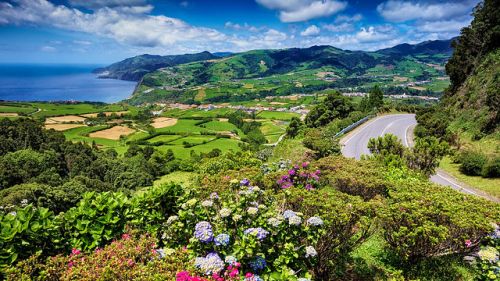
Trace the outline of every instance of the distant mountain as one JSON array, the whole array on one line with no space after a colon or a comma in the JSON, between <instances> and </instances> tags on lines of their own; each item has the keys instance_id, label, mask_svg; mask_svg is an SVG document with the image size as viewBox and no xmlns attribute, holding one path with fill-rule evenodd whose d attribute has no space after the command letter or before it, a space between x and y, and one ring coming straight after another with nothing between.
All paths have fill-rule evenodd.
<instances>
[{"instance_id":1,"label":"distant mountain","mask_svg":"<svg viewBox=\"0 0 500 281\"><path fill-rule=\"evenodd\" d=\"M171 56L156 56L146 55L130 58L97 71L104 77L140 81L131 101L137 103L164 101L197 102L206 102L253 99L268 95L281 95L312 92L330 87L339 88L349 88L378 83L382 83L387 86L402 87L412 87L412 91L440 91L449 84L444 70L444 64L452 54L451 39L422 42L418 44L401 44L393 47L371 52L343 50L332 46L314 46L307 48L300 48L257 50L239 53L213 53L205 52L191 55ZM422 83L431 84L423 88Z\"/></svg>"},{"instance_id":2,"label":"distant mountain","mask_svg":"<svg viewBox=\"0 0 500 281\"><path fill-rule=\"evenodd\" d=\"M234 54L235 53L229 52L216 52L212 54L218 57L222 57L221 58L230 56Z\"/></svg>"},{"instance_id":3,"label":"distant mountain","mask_svg":"<svg viewBox=\"0 0 500 281\"><path fill-rule=\"evenodd\" d=\"M161 68L186 63L205 60L215 59L220 57L206 51L194 54L174 55L161 56L157 55L151 55L145 54L126 59L103 68L94 69L93 73L97 73L100 78L107 78L125 80L134 81L138 81L146 74Z\"/></svg>"}]
</instances>

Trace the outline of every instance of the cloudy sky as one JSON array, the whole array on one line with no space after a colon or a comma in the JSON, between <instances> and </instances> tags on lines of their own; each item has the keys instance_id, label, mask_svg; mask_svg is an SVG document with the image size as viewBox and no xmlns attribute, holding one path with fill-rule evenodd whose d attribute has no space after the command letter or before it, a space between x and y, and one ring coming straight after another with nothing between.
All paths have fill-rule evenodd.
<instances>
[{"instance_id":1,"label":"cloudy sky","mask_svg":"<svg viewBox=\"0 0 500 281\"><path fill-rule=\"evenodd\" d=\"M340 48L354 50L374 50L406 42L411 43L437 39L448 39L459 34L460 29L470 23L472 9L480 0L426 0L416 1L394 0L157 0L0 0L0 63L21 62L60 63L94 63L105 64L143 53L158 54L170 54L191 53L207 50L212 52L223 51L237 52L254 49L271 48L304 47L315 45L332 45Z\"/></svg>"}]
</instances>

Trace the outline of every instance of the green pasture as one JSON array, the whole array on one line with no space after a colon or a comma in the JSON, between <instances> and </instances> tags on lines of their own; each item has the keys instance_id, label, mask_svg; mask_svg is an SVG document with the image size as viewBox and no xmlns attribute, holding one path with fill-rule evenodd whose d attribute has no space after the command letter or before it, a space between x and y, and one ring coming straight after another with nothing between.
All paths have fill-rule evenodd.
<instances>
[{"instance_id":1,"label":"green pasture","mask_svg":"<svg viewBox=\"0 0 500 281\"><path fill-rule=\"evenodd\" d=\"M261 111L257 116L257 118L262 119L281 120L291 120L293 116L294 117L300 117L300 114L296 113L288 112L266 111Z\"/></svg>"}]
</instances>

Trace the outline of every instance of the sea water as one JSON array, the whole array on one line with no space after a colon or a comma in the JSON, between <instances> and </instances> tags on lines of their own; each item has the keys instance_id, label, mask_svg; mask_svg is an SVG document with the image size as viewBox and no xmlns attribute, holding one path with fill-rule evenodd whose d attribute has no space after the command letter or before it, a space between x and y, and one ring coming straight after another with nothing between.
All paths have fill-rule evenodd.
<instances>
[{"instance_id":1,"label":"sea water","mask_svg":"<svg viewBox=\"0 0 500 281\"><path fill-rule=\"evenodd\" d=\"M0 64L0 100L15 101L90 101L111 103L120 101L130 97L136 85L136 82L108 79L100 79L91 71L101 65L62 65Z\"/></svg>"}]
</instances>

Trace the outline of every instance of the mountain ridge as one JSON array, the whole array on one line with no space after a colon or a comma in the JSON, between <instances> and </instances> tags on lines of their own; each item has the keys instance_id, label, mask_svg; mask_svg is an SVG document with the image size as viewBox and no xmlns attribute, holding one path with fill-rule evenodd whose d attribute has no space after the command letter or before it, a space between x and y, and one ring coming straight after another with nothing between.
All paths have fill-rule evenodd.
<instances>
[{"instance_id":1,"label":"mountain ridge","mask_svg":"<svg viewBox=\"0 0 500 281\"><path fill-rule=\"evenodd\" d=\"M319 52L327 50L332 53L343 53L348 55L373 54L381 53L388 55L399 55L400 57L427 49L428 53L441 53L452 54L451 43L452 39L446 40L432 40L426 41L416 44L401 44L371 52L365 51L359 51L345 50L329 45L316 45L305 48L270 49L252 50L240 53L222 52L217 52L211 53L207 51L192 54L174 55L165 55L167 56L145 54L125 59L105 67L93 71L101 78L107 78L134 81L140 81L143 76L164 67L171 67L181 64L202 61L222 59L239 55L250 54L256 52L266 52L276 54L278 56L286 54L300 56L301 54ZM370 60L370 56L364 56L365 59Z\"/></svg>"}]
</instances>

